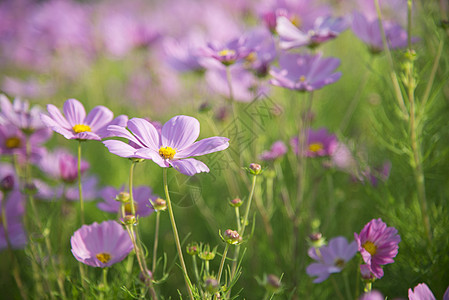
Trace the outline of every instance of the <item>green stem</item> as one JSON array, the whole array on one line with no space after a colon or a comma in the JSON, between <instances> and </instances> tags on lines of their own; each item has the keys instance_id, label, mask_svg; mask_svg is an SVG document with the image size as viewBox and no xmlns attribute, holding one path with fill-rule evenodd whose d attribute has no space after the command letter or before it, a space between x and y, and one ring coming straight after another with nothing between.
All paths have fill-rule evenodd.
<instances>
[{"instance_id":1,"label":"green stem","mask_svg":"<svg viewBox=\"0 0 449 300\"><path fill-rule=\"evenodd\" d=\"M223 253L222 259L221 260L219 269L218 273L218 277L217 279L219 286L220 284L220 282L224 265L225 259L226 261L226 256L228 251L229 245L230 244L226 243L225 249Z\"/></svg>"},{"instance_id":2,"label":"green stem","mask_svg":"<svg viewBox=\"0 0 449 300\"><path fill-rule=\"evenodd\" d=\"M153 252L153 259L152 272L154 275L154 273L156 269L157 251L158 245L159 229L160 217L160 213L158 210L156 213L156 217L155 234Z\"/></svg>"},{"instance_id":3,"label":"green stem","mask_svg":"<svg viewBox=\"0 0 449 300\"><path fill-rule=\"evenodd\" d=\"M79 140L78 143L78 160L77 164L78 176L78 183L79 195L80 205L81 221L81 225L85 224L84 215L84 204L82 192L81 175L81 140Z\"/></svg>"},{"instance_id":4,"label":"green stem","mask_svg":"<svg viewBox=\"0 0 449 300\"><path fill-rule=\"evenodd\" d=\"M190 299L192 300L194 299L192 290L191 289L191 284L190 279L189 279L182 252L178 233L176 225L173 211L172 207L169 193L168 189L167 172L167 168L163 168L163 175L164 189L166 197L170 220L176 245L178 254L180 260L181 266L183 270L185 282L189 295Z\"/></svg>"},{"instance_id":5,"label":"green stem","mask_svg":"<svg viewBox=\"0 0 449 300\"><path fill-rule=\"evenodd\" d=\"M238 230L236 231L240 232L241 230L241 223L240 216L239 207L235 207L235 211L237 226L237 227Z\"/></svg>"},{"instance_id":6,"label":"green stem","mask_svg":"<svg viewBox=\"0 0 449 300\"><path fill-rule=\"evenodd\" d=\"M129 192L131 207L131 214L135 216L136 218L135 205L133 197L133 177L134 167L137 162L136 161L132 161L130 169L129 178Z\"/></svg>"},{"instance_id":7,"label":"green stem","mask_svg":"<svg viewBox=\"0 0 449 300\"><path fill-rule=\"evenodd\" d=\"M337 295L341 300L344 300L344 297L341 292L334 277L332 276L331 275L330 279Z\"/></svg>"}]
</instances>

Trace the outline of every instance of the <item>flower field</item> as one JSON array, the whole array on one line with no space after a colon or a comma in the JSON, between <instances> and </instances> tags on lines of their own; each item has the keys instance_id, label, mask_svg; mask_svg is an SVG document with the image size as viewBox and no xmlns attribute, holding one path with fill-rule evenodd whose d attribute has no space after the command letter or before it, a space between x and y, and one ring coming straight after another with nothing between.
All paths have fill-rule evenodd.
<instances>
[{"instance_id":1,"label":"flower field","mask_svg":"<svg viewBox=\"0 0 449 300\"><path fill-rule=\"evenodd\" d=\"M446 117L449 113L449 5L448 1L384 0L314 0L146 1L5 0L0 3L0 292L0 299L370 299L449 300L449 126Z\"/></svg>"}]
</instances>

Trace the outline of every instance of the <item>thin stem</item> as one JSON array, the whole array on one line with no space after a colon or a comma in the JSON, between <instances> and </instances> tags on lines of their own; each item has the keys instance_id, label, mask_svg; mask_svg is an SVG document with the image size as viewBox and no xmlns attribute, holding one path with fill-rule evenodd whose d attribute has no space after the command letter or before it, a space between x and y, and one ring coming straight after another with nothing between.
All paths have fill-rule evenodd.
<instances>
[{"instance_id":1,"label":"thin stem","mask_svg":"<svg viewBox=\"0 0 449 300\"><path fill-rule=\"evenodd\" d=\"M341 292L338 286L334 277L332 276L331 275L330 279L337 295L341 300L344 300L344 297Z\"/></svg>"},{"instance_id":2,"label":"thin stem","mask_svg":"<svg viewBox=\"0 0 449 300\"><path fill-rule=\"evenodd\" d=\"M217 279L219 286L220 284L220 282L224 265L225 259L226 261L226 256L229 248L229 244L227 242L225 248L223 255L221 260L219 269L218 273L218 277Z\"/></svg>"},{"instance_id":3,"label":"thin stem","mask_svg":"<svg viewBox=\"0 0 449 300\"><path fill-rule=\"evenodd\" d=\"M241 230L241 223L240 216L239 207L235 207L235 211L237 226L238 232L242 231Z\"/></svg>"},{"instance_id":4,"label":"thin stem","mask_svg":"<svg viewBox=\"0 0 449 300\"><path fill-rule=\"evenodd\" d=\"M79 140L78 143L78 159L77 163L78 179L79 198L80 202L81 224L81 225L85 224L84 215L84 204L82 191L81 176L81 140Z\"/></svg>"},{"instance_id":5,"label":"thin stem","mask_svg":"<svg viewBox=\"0 0 449 300\"><path fill-rule=\"evenodd\" d=\"M137 162L136 161L132 161L130 169L129 178L129 191L131 207L131 214L135 216L136 218L135 205L133 195L133 177L134 167Z\"/></svg>"},{"instance_id":6,"label":"thin stem","mask_svg":"<svg viewBox=\"0 0 449 300\"><path fill-rule=\"evenodd\" d=\"M160 212L158 211L157 210L156 215L155 234L153 252L153 260L152 271L153 275L156 269L157 253L158 244L159 232L160 215Z\"/></svg>"},{"instance_id":7,"label":"thin stem","mask_svg":"<svg viewBox=\"0 0 449 300\"><path fill-rule=\"evenodd\" d=\"M355 299L352 296L352 294L350 290L349 282L348 281L348 277L346 272L342 272L344 273L343 275L345 287L345 291L348 298L349 299Z\"/></svg>"},{"instance_id":8,"label":"thin stem","mask_svg":"<svg viewBox=\"0 0 449 300\"><path fill-rule=\"evenodd\" d=\"M163 175L164 189L166 197L170 220L172 227L174 237L181 265L181 266L183 270L185 282L189 295L190 299L192 300L194 299L192 290L191 289L191 284L190 279L189 279L182 252L178 233L176 225L173 211L172 207L169 193L168 189L167 172L167 168L163 168Z\"/></svg>"}]
</instances>

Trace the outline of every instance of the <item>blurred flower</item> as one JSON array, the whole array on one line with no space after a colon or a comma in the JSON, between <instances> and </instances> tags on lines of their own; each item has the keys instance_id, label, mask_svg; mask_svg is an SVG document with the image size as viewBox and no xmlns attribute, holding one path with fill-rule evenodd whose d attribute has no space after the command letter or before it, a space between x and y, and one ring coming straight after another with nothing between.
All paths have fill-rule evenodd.
<instances>
[{"instance_id":1,"label":"blurred flower","mask_svg":"<svg viewBox=\"0 0 449 300\"><path fill-rule=\"evenodd\" d=\"M408 299L411 300L436 300L432 292L429 288L425 283L421 283L416 286L415 286L413 290L410 288L408 291Z\"/></svg>"},{"instance_id":2,"label":"blurred flower","mask_svg":"<svg viewBox=\"0 0 449 300\"><path fill-rule=\"evenodd\" d=\"M163 45L164 50L167 56L166 60L170 67L180 72L193 71L203 69L199 61L203 57L199 55L199 51L200 47L206 44L204 35L199 32L200 31L191 30L184 36L179 40L169 37L164 38Z\"/></svg>"},{"instance_id":3,"label":"blurred flower","mask_svg":"<svg viewBox=\"0 0 449 300\"><path fill-rule=\"evenodd\" d=\"M154 210L149 202L158 198L158 196L153 194L152 189L146 186L133 187L133 193L134 203L136 214L140 217L145 217L151 214ZM122 203L115 200L117 195L125 189L122 186L119 190L113 187L105 187L98 193L103 200L97 204L98 208L104 211L112 213L120 213ZM125 205L125 214L131 214L131 205L129 200Z\"/></svg>"},{"instance_id":4,"label":"blurred flower","mask_svg":"<svg viewBox=\"0 0 449 300\"><path fill-rule=\"evenodd\" d=\"M309 129L306 138L306 144L304 156L309 157L332 156L337 148L338 146L338 142L337 137L333 134L329 133L326 128L322 128L317 130ZM291 145L293 149L296 154L298 153L298 138L297 136L291 139Z\"/></svg>"},{"instance_id":5,"label":"blurred flower","mask_svg":"<svg viewBox=\"0 0 449 300\"><path fill-rule=\"evenodd\" d=\"M88 176L90 177L85 177L81 179L82 188L83 194L83 201L91 201L95 200L98 196L98 178L95 176ZM64 197L70 201L79 201L79 190L77 185L75 186L70 186L66 188L62 187L57 191L57 195L61 195L58 197ZM64 190L66 192L63 194Z\"/></svg>"},{"instance_id":6,"label":"blurred flower","mask_svg":"<svg viewBox=\"0 0 449 300\"><path fill-rule=\"evenodd\" d=\"M236 38L226 43L212 42L208 43L205 47L199 49L199 54L205 57L213 58L221 63L226 66L232 65L239 60L245 58L251 51L251 49L248 49L245 43L245 38Z\"/></svg>"},{"instance_id":7,"label":"blurred flower","mask_svg":"<svg viewBox=\"0 0 449 300\"><path fill-rule=\"evenodd\" d=\"M289 19L284 16L280 16L277 20L276 30L280 38L280 43L279 41L280 48L285 50L304 46L315 47L322 43L335 38L343 31L347 28L348 24L344 18L320 17L315 20L312 27L307 29L298 29Z\"/></svg>"},{"instance_id":8,"label":"blurred flower","mask_svg":"<svg viewBox=\"0 0 449 300\"><path fill-rule=\"evenodd\" d=\"M334 72L336 68L340 65L340 60L336 58L322 58L322 54L320 53L316 55L286 54L281 54L279 61L280 68L273 67L270 73L274 78L269 82L273 85L300 91L311 91L322 88L326 85L336 82L341 76L341 72Z\"/></svg>"},{"instance_id":9,"label":"blurred flower","mask_svg":"<svg viewBox=\"0 0 449 300\"><path fill-rule=\"evenodd\" d=\"M366 170L362 171L362 175L370 182L372 186L376 187L378 185L379 181L384 182L387 180L390 174L391 168L391 162L386 162L379 168L375 168L371 169L369 166Z\"/></svg>"},{"instance_id":10,"label":"blurred flower","mask_svg":"<svg viewBox=\"0 0 449 300\"><path fill-rule=\"evenodd\" d=\"M124 126L128 118L123 115L119 116L113 120L113 113L107 108L103 106L96 106L87 116L83 105L77 99L69 99L64 103L63 110L65 118L61 113L54 105L48 103L47 108L49 115L41 114L41 118L45 125L68 139L89 140L100 140L103 138L108 137L107 126L113 124Z\"/></svg>"},{"instance_id":11,"label":"blurred flower","mask_svg":"<svg viewBox=\"0 0 449 300\"><path fill-rule=\"evenodd\" d=\"M276 50L273 36L271 35L269 31L264 28L256 28L251 30L245 34L246 45L251 51L246 57L244 63L245 68L252 70L257 77L263 77L267 75L269 71L270 64L276 57Z\"/></svg>"},{"instance_id":12,"label":"blurred flower","mask_svg":"<svg viewBox=\"0 0 449 300\"><path fill-rule=\"evenodd\" d=\"M312 251L309 251L311 257L317 261L316 263L312 263L307 267L306 271L309 276L317 276L313 283L318 283L322 282L328 278L330 274L340 272L348 261L353 258L357 251L357 245L355 241L350 242L349 244L345 237L337 237L330 240L328 246L323 246L318 250L312 247Z\"/></svg>"},{"instance_id":13,"label":"blurred flower","mask_svg":"<svg viewBox=\"0 0 449 300\"><path fill-rule=\"evenodd\" d=\"M132 242L126 230L115 221L106 221L99 224L96 222L90 225L84 225L74 233L71 239L71 251L77 260L89 266L105 268L123 260L133 248Z\"/></svg>"},{"instance_id":14,"label":"blurred flower","mask_svg":"<svg viewBox=\"0 0 449 300\"><path fill-rule=\"evenodd\" d=\"M360 300L385 300L385 298L379 291L373 290L372 291L365 293L358 299Z\"/></svg>"},{"instance_id":15,"label":"blurred flower","mask_svg":"<svg viewBox=\"0 0 449 300\"><path fill-rule=\"evenodd\" d=\"M160 198L156 198L155 200L150 200L150 202L153 208L156 212L161 211L165 211L167 208L167 204L165 200Z\"/></svg>"},{"instance_id":16,"label":"blurred flower","mask_svg":"<svg viewBox=\"0 0 449 300\"><path fill-rule=\"evenodd\" d=\"M287 153L287 146L281 141L276 141L271 147L269 151L265 151L260 154L259 159L265 161L274 160L282 156Z\"/></svg>"},{"instance_id":17,"label":"blurred flower","mask_svg":"<svg viewBox=\"0 0 449 300\"><path fill-rule=\"evenodd\" d=\"M59 148L51 152L46 154L39 162L39 166L41 170L54 179L63 181L67 183L72 183L76 181L78 177L78 170L77 165L78 161L76 157L63 148ZM90 166L87 161L81 160L81 176L88 170Z\"/></svg>"},{"instance_id":18,"label":"blurred flower","mask_svg":"<svg viewBox=\"0 0 449 300\"><path fill-rule=\"evenodd\" d=\"M382 278L384 274L383 270L381 266L387 264L394 262L393 258L397 255L399 246L398 245L401 240L400 236L397 234L397 230L393 227L388 227L380 218L371 220L362 230L358 236L357 232L353 234L358 245L358 249L361 254L364 261L369 267L372 273L378 278Z\"/></svg>"},{"instance_id":19,"label":"blurred flower","mask_svg":"<svg viewBox=\"0 0 449 300\"><path fill-rule=\"evenodd\" d=\"M56 91L56 87L54 83L50 80L43 81L39 79L31 78L24 80L8 76L4 76L0 89L11 95L15 95L21 97L29 99L40 99L47 98L53 95Z\"/></svg>"},{"instance_id":20,"label":"blurred flower","mask_svg":"<svg viewBox=\"0 0 449 300\"><path fill-rule=\"evenodd\" d=\"M186 175L191 176L201 172L209 172L209 168L202 162L189 157L194 156L198 156L224 150L229 146L229 139L224 137L211 137L195 142L199 135L200 127L198 120L192 117L180 115L174 117L164 124L160 134L153 125L144 119L136 118L131 119L128 123L127 128L115 125L108 126L108 130L115 136L125 138L134 143L133 146L117 140L108 140L103 142L109 150L112 153L122 157L132 157L152 160L161 167L166 168L171 166L180 172Z\"/></svg>"},{"instance_id":21,"label":"blurred flower","mask_svg":"<svg viewBox=\"0 0 449 300\"><path fill-rule=\"evenodd\" d=\"M2 212L3 206L5 209L6 222L8 231L7 232L8 240L6 238L4 226L2 218L0 217L0 250L4 249L8 247L8 241L13 249L19 249L24 248L27 243L27 237L24 229L22 223L22 216L25 214L24 197L19 190L16 189L6 193L0 192L0 216Z\"/></svg>"}]
</instances>

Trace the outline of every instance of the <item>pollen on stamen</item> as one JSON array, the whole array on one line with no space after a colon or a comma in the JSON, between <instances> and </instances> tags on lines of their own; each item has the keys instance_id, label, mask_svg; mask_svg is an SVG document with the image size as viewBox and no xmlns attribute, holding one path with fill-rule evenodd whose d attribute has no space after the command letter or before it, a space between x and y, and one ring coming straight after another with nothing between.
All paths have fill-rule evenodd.
<instances>
[{"instance_id":1,"label":"pollen on stamen","mask_svg":"<svg viewBox=\"0 0 449 300\"><path fill-rule=\"evenodd\" d=\"M105 264L111 260L111 255L108 253L104 252L102 253L98 253L96 256L97 259L104 264Z\"/></svg>"},{"instance_id":2,"label":"pollen on stamen","mask_svg":"<svg viewBox=\"0 0 449 300\"><path fill-rule=\"evenodd\" d=\"M321 143L311 143L308 148L309 150L309 151L313 152L317 152L323 149L323 144Z\"/></svg>"},{"instance_id":3,"label":"pollen on stamen","mask_svg":"<svg viewBox=\"0 0 449 300\"><path fill-rule=\"evenodd\" d=\"M6 139L5 144L6 148L12 149L17 148L19 148L21 145L21 140L17 137L11 137Z\"/></svg>"},{"instance_id":4,"label":"pollen on stamen","mask_svg":"<svg viewBox=\"0 0 449 300\"><path fill-rule=\"evenodd\" d=\"M90 126L82 124L76 124L78 125L74 125L73 128L72 128L75 133L88 132L92 131L91 130Z\"/></svg>"},{"instance_id":5,"label":"pollen on stamen","mask_svg":"<svg viewBox=\"0 0 449 300\"><path fill-rule=\"evenodd\" d=\"M306 81L306 77L303 75L301 75L299 79L300 82L305 82Z\"/></svg>"},{"instance_id":6,"label":"pollen on stamen","mask_svg":"<svg viewBox=\"0 0 449 300\"><path fill-rule=\"evenodd\" d=\"M375 255L377 251L377 246L372 242L370 241L366 241L368 242L365 242L362 246L364 249L372 255Z\"/></svg>"},{"instance_id":7,"label":"pollen on stamen","mask_svg":"<svg viewBox=\"0 0 449 300\"><path fill-rule=\"evenodd\" d=\"M220 51L219 50L218 55L223 57L226 56L231 55L235 55L235 51L230 49L224 49Z\"/></svg>"},{"instance_id":8,"label":"pollen on stamen","mask_svg":"<svg viewBox=\"0 0 449 300\"><path fill-rule=\"evenodd\" d=\"M175 154L176 154L176 149L169 147L161 147L159 150L159 155L165 159L173 159Z\"/></svg>"}]
</instances>

